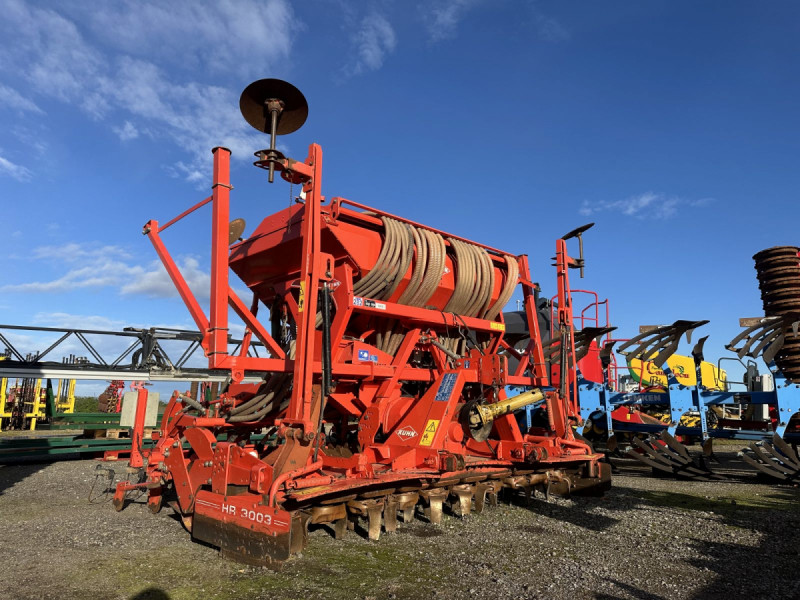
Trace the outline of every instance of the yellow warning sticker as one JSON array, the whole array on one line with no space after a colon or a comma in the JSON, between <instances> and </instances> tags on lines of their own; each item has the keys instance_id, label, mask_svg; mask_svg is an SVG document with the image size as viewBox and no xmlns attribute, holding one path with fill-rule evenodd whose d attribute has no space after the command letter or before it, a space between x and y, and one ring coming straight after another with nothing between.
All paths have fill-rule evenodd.
<instances>
[{"instance_id":1,"label":"yellow warning sticker","mask_svg":"<svg viewBox=\"0 0 800 600\"><path fill-rule=\"evenodd\" d=\"M491 322L489 327L493 330L500 331L505 331L505 327L504 323L496 322Z\"/></svg>"},{"instance_id":2,"label":"yellow warning sticker","mask_svg":"<svg viewBox=\"0 0 800 600\"><path fill-rule=\"evenodd\" d=\"M301 280L300 284L298 304L298 312L303 312L304 308L305 296L305 292L306 282Z\"/></svg>"},{"instance_id":3,"label":"yellow warning sticker","mask_svg":"<svg viewBox=\"0 0 800 600\"><path fill-rule=\"evenodd\" d=\"M422 436L419 443L422 446L430 446L432 443L440 422L439 420L429 419L426 425Z\"/></svg>"}]
</instances>

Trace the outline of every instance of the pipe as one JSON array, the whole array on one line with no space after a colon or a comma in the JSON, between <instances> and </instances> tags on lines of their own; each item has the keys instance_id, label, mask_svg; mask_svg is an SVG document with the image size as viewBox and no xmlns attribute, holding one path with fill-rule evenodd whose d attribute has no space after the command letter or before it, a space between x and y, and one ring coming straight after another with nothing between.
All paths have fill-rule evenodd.
<instances>
[{"instance_id":1,"label":"pipe","mask_svg":"<svg viewBox=\"0 0 800 600\"><path fill-rule=\"evenodd\" d=\"M323 461L319 460L305 467L286 472L278 476L274 481L270 488L268 504L270 506L274 506L278 489L283 483L292 478L296 478L314 471L321 469L323 465Z\"/></svg>"},{"instance_id":2,"label":"pipe","mask_svg":"<svg viewBox=\"0 0 800 600\"><path fill-rule=\"evenodd\" d=\"M378 275L383 268L386 261L389 248L387 242L389 235L389 228L387 224L387 218L383 216L382 221L384 226L385 234L384 244L383 244L377 260L372 269L357 282L354 285L354 293L357 295L364 295L362 292Z\"/></svg>"},{"instance_id":3,"label":"pipe","mask_svg":"<svg viewBox=\"0 0 800 600\"><path fill-rule=\"evenodd\" d=\"M271 411L277 402L280 405L284 401L292 382L291 378L286 376L279 390L275 393L273 397L269 397L266 402L258 407L258 411L254 413L242 414L237 415L227 418L228 422L232 423L249 422L254 422L258 421Z\"/></svg>"},{"instance_id":4,"label":"pipe","mask_svg":"<svg viewBox=\"0 0 800 600\"><path fill-rule=\"evenodd\" d=\"M186 404L190 407L195 409L203 415L207 414L207 409L200 404L200 403L189 397L184 395L177 396Z\"/></svg>"},{"instance_id":5,"label":"pipe","mask_svg":"<svg viewBox=\"0 0 800 600\"><path fill-rule=\"evenodd\" d=\"M321 375L322 379L320 405L318 420L316 429L314 453L314 460L316 463L318 455L324 412L327 399L332 387L332 373L331 340L330 331L331 327L330 310L330 291L329 284L325 282L320 292L321 297L322 329L321 365L322 371Z\"/></svg>"},{"instance_id":6,"label":"pipe","mask_svg":"<svg viewBox=\"0 0 800 600\"><path fill-rule=\"evenodd\" d=\"M485 320L494 320L509 301L518 283L519 277L519 265L513 257L506 255L505 257L507 268L507 275L502 292L495 303L487 310L483 317Z\"/></svg>"},{"instance_id":7,"label":"pipe","mask_svg":"<svg viewBox=\"0 0 800 600\"><path fill-rule=\"evenodd\" d=\"M453 360L459 360L461 357L457 354L453 352L437 340L431 339L430 342L432 345L439 349L443 352L449 357Z\"/></svg>"}]
</instances>

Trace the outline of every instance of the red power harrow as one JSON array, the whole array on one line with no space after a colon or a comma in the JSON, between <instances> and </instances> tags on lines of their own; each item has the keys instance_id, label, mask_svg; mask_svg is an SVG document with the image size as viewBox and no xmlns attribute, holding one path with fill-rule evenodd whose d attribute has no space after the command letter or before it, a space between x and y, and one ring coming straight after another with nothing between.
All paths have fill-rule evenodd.
<instances>
[{"instance_id":1,"label":"red power harrow","mask_svg":"<svg viewBox=\"0 0 800 600\"><path fill-rule=\"evenodd\" d=\"M370 539L397 528L398 513L408 522L419 504L429 522L439 523L444 506L460 517L496 501L501 489L602 493L610 483L610 473L589 446L573 436L571 423L578 421L573 368L563 380L550 379L537 324L534 290L526 255L516 256L337 197L327 202L321 194L322 149L313 143L303 162L284 157L275 147L275 135L293 132L304 123L308 107L298 89L283 81L266 78L249 85L239 102L244 116L255 128L271 134L270 148L257 152L255 165L303 187L298 203L264 219L254 232L242 241L243 221L229 222L229 149L214 148L212 195L164 226L152 220L144 228L201 332L210 370L229 372L230 384L216 397L174 393L164 415L157 443L147 457L145 486L151 511L160 510L163 498L179 513L193 538L218 546L226 556L257 564L285 560L305 546L309 524L329 524L338 538L363 516ZM161 240L160 232L207 202L213 210L210 313L206 317ZM560 300L559 332L566 365L575 365L567 269L584 265L567 254L565 240L558 240L556 259ZM532 330L528 346L521 354L505 342L502 310L519 284ZM544 402L549 424L522 434L512 412L534 402ZM241 346L232 352L228 346L229 306L247 326ZM229 285L229 267L254 294L248 306ZM119 484L114 503L120 510L133 484ZM269 357L252 356L249 350L254 335L269 352ZM506 385L525 386L529 391L507 399ZM268 320L256 318L260 303L269 310ZM520 360L513 373L508 368L509 354Z\"/></svg>"}]
</instances>

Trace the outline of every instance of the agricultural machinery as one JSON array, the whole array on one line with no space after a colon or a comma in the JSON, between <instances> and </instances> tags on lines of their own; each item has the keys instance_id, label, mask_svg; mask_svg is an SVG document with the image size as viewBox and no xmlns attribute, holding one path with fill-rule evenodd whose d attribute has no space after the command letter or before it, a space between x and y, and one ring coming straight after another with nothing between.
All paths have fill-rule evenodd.
<instances>
[{"instance_id":1,"label":"agricultural machinery","mask_svg":"<svg viewBox=\"0 0 800 600\"><path fill-rule=\"evenodd\" d=\"M275 147L276 136L294 132L305 122L308 106L298 89L281 80L263 79L249 85L240 98L241 113L252 126L270 136L269 148L256 152L255 165L303 189L295 204L267 217L248 235L243 220L230 221L230 150L213 148L212 195L165 224L149 220L144 229L201 333L209 370L227 372L228 381L217 394L173 393L139 483L119 483L113 501L120 510L130 489L145 488L152 512L168 503L180 516L193 538L219 547L225 556L255 564L283 561L306 545L309 524L327 524L338 537L363 522L371 540L419 514L435 525L445 509L461 517L495 503L502 490L600 494L610 485L610 468L572 429L580 419L575 365L597 333L574 330L569 269L584 269L584 259L568 255L567 241L581 238L584 226L556 241L557 305L551 340L544 343L538 325L537 291L525 255L516 256L341 197L322 196L322 148L313 143L303 161L286 157ZM161 239L163 231L207 203L212 211L210 309L206 316ZM530 333L523 348L507 342L503 308L519 287ZM229 308L246 324L242 342L234 352L228 347ZM515 413L533 404L541 408L542 423L521 430ZM252 294L248 302L239 297L228 279L231 269ZM252 356L247 350L257 339L270 356Z\"/></svg>"},{"instance_id":2,"label":"agricultural machinery","mask_svg":"<svg viewBox=\"0 0 800 600\"><path fill-rule=\"evenodd\" d=\"M597 350L603 369L600 379L595 372L578 374L579 401L584 424L584 435L609 451L615 450L622 439L629 447L627 456L635 458L659 471L683 477L704 479L721 477L710 466L715 438L749 441L749 446L740 453L741 459L762 474L784 482L797 482L800 478L800 459L795 445L800 441L800 389L797 383L800 347L798 301L800 297L800 261L797 247L775 247L754 255L765 313L763 317L740 319L740 326L745 328L725 347L737 357L721 359L717 367L704 360L705 336L691 348L691 357L675 354L683 335L690 344L692 332L708 321L677 321L671 325L641 328L639 335L622 342L616 350L639 385L637 390L621 390L613 352L616 341L608 340ZM740 390L732 391L721 366L726 359L742 363L744 375ZM704 454L693 457L681 441L701 441ZM772 376L766 377L758 373L756 359L764 360Z\"/></svg>"},{"instance_id":3,"label":"agricultural machinery","mask_svg":"<svg viewBox=\"0 0 800 600\"><path fill-rule=\"evenodd\" d=\"M572 289L571 296L580 292L594 296L589 305L572 309L580 326L575 335L587 343L576 346L578 399L583 437L606 455L632 457L658 471L683 478L716 479L724 477L710 465L721 462L714 452L714 439L743 440L750 443L740 454L742 460L762 474L785 483L800 481L800 457L795 446L800 442L800 387L798 383L800 311L800 261L796 247L775 247L754 255L766 315L739 321L744 330L726 346L736 357L722 358L717 365L704 361L705 336L696 342L688 355L676 354L683 337L691 344L692 333L709 321L677 321L670 325L641 327L638 335L629 339L612 339L607 300L600 301L596 293ZM530 332L523 313L506 314L507 339L525 345ZM558 306L556 298L539 302L539 330L549 330ZM542 420L539 404L530 404L521 411L519 421L522 431ZM727 361L740 362L744 375L742 382L729 382L722 365ZM695 456L687 449L687 444L702 443L703 452ZM771 374L760 375L756 360L762 359Z\"/></svg>"}]
</instances>

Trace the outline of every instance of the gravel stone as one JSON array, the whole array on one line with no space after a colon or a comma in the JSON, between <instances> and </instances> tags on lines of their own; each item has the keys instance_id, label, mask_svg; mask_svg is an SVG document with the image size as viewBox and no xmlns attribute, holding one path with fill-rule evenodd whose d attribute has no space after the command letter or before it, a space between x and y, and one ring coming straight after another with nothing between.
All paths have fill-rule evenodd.
<instances>
[{"instance_id":1,"label":"gravel stone","mask_svg":"<svg viewBox=\"0 0 800 600\"><path fill-rule=\"evenodd\" d=\"M278 598L363 598L374 599L435 598L625 599L646 600L671 599L800 598L800 580L796 571L800 549L800 492L794 487L763 483L736 461L735 452L720 452L725 470L733 479L703 482L657 478L631 461L619 461L612 488L603 498L533 498L529 507L522 498L462 519L447 515L439 528L418 519L375 543L351 531L338 543L325 527L313 528L307 549L278 569L249 567L221 559L214 548L194 542L169 508L152 516L141 497L117 514L107 497L88 502L97 464L113 467L117 481L126 477L126 464L84 460L0 467L0 560L4 575L0 599L87 599Z\"/></svg>"}]
</instances>

